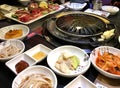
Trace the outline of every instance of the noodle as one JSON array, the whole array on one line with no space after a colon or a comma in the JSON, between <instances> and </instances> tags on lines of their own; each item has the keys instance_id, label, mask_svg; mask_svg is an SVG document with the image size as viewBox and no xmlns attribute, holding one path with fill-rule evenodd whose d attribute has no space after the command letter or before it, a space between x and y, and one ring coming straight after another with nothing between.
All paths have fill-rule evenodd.
<instances>
[{"instance_id":1,"label":"noodle","mask_svg":"<svg viewBox=\"0 0 120 88\"><path fill-rule=\"evenodd\" d=\"M52 88L52 83L51 79L44 75L40 74L33 74L29 76L28 76L24 79L22 81L18 87L19 88Z\"/></svg>"},{"instance_id":2,"label":"noodle","mask_svg":"<svg viewBox=\"0 0 120 88\"><path fill-rule=\"evenodd\" d=\"M5 47L0 50L0 58L6 58L14 55L20 52L20 49L15 46L14 46L10 44L10 45Z\"/></svg>"}]
</instances>

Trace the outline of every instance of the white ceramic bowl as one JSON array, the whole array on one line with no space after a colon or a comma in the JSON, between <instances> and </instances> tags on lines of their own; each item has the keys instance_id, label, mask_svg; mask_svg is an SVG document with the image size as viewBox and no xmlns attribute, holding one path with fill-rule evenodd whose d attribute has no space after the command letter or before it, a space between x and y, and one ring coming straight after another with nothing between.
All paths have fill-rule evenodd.
<instances>
[{"instance_id":1,"label":"white ceramic bowl","mask_svg":"<svg viewBox=\"0 0 120 88\"><path fill-rule=\"evenodd\" d=\"M116 75L103 70L104 69L102 69L96 65L96 60L98 56L98 53L99 51L102 56L103 54L103 52L108 52L114 55L119 56L120 56L120 50L116 48L109 46L101 46L96 48L91 52L90 57L90 59L92 63L92 64L96 69L97 70L102 74L105 76L110 77L108 78L120 79L120 75Z\"/></svg>"},{"instance_id":2,"label":"white ceramic bowl","mask_svg":"<svg viewBox=\"0 0 120 88\"><path fill-rule=\"evenodd\" d=\"M72 10L81 10L88 4L86 3L67 3L66 6Z\"/></svg>"},{"instance_id":3,"label":"white ceramic bowl","mask_svg":"<svg viewBox=\"0 0 120 88\"><path fill-rule=\"evenodd\" d=\"M2 58L0 57L0 61L6 61L11 59L22 53L24 50L25 49L25 46L24 43L21 40L8 40L0 43L0 50L2 50L2 51L0 51L2 54L5 54L3 56L5 56L5 57L3 57ZM11 45L18 48L17 49L16 48L12 48ZM8 47L9 46L10 47L5 49L5 47ZM10 57L9 54L12 54ZM14 53L14 52L17 52L17 53ZM7 50L9 50L8 52ZM11 52L13 52L11 53ZM18 50L19 50L19 51ZM7 51L7 52L6 51ZM14 53L14 54L13 54Z\"/></svg>"},{"instance_id":4,"label":"white ceramic bowl","mask_svg":"<svg viewBox=\"0 0 120 88\"><path fill-rule=\"evenodd\" d=\"M110 13L110 15L115 15L119 10L119 8L115 6L104 5L106 6L102 6L102 10L106 11Z\"/></svg>"},{"instance_id":5,"label":"white ceramic bowl","mask_svg":"<svg viewBox=\"0 0 120 88\"><path fill-rule=\"evenodd\" d=\"M27 6L30 2L32 0L18 0L22 5Z\"/></svg>"},{"instance_id":6,"label":"white ceramic bowl","mask_svg":"<svg viewBox=\"0 0 120 88\"><path fill-rule=\"evenodd\" d=\"M55 72L59 75L63 76L64 77L74 77L80 75L78 74L83 74L89 69L90 65L90 60L88 59L89 57L87 53L81 49L75 46L69 45L63 45L65 46L61 46L57 48L56 48L49 53L47 57L47 62L51 69L55 71L53 72ZM67 52L72 54L73 55L77 56L80 62L79 67L78 65L77 69L73 70L69 73L66 73L62 72L55 67L56 60L57 62L58 60L58 59L62 53L65 53L63 52Z\"/></svg>"},{"instance_id":7,"label":"white ceramic bowl","mask_svg":"<svg viewBox=\"0 0 120 88\"><path fill-rule=\"evenodd\" d=\"M118 41L120 44L120 36L118 36Z\"/></svg>"},{"instance_id":8,"label":"white ceramic bowl","mask_svg":"<svg viewBox=\"0 0 120 88\"><path fill-rule=\"evenodd\" d=\"M24 79L28 76L32 75L33 74L40 74L45 75L52 81L52 85L53 87L51 88L57 88L57 80L56 76L52 70L47 67L41 65L37 65L35 66L31 66L27 68L23 71L17 75L13 81L12 86L12 88L18 88L18 84L19 86L23 79Z\"/></svg>"},{"instance_id":9,"label":"white ceramic bowl","mask_svg":"<svg viewBox=\"0 0 120 88\"><path fill-rule=\"evenodd\" d=\"M23 35L19 37L15 38L12 39L17 39L22 40L29 34L29 30L30 31L28 26L20 24L14 24L16 25L11 25L0 28L0 39L3 40L11 40L9 39L5 39L5 33L6 33L11 30L16 30L21 29L23 33Z\"/></svg>"}]
</instances>

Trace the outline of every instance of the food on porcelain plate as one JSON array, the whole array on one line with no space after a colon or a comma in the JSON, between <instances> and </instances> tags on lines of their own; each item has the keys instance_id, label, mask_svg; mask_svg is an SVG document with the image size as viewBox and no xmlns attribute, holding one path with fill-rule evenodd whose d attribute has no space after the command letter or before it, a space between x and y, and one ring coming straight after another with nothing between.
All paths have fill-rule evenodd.
<instances>
[{"instance_id":1,"label":"food on porcelain plate","mask_svg":"<svg viewBox=\"0 0 120 88\"><path fill-rule=\"evenodd\" d=\"M19 88L31 88L29 87L35 88L39 88L37 87L41 88L45 88L44 87L48 88L52 88L52 83L50 82L52 82L50 78L48 76L41 74L33 74L26 77L26 78L22 80L22 81L18 87Z\"/></svg>"},{"instance_id":2,"label":"food on porcelain plate","mask_svg":"<svg viewBox=\"0 0 120 88\"><path fill-rule=\"evenodd\" d=\"M96 60L96 65L105 71L106 71L113 74L118 75L120 75L120 70L119 72L120 66L119 67L120 63L120 57L111 53L104 51L106 52L103 52L102 56L99 51L98 54L98 56Z\"/></svg>"},{"instance_id":3,"label":"food on porcelain plate","mask_svg":"<svg viewBox=\"0 0 120 88\"><path fill-rule=\"evenodd\" d=\"M56 88L57 86L57 80L56 76L52 70L47 67L40 65L35 65L37 66L32 66L27 68L23 71L17 75L13 81L12 86L12 88L24 88L22 87L27 88L32 88L30 87L35 88L39 88L37 87L42 88Z\"/></svg>"},{"instance_id":4,"label":"food on porcelain plate","mask_svg":"<svg viewBox=\"0 0 120 88\"><path fill-rule=\"evenodd\" d=\"M14 30L10 30L6 33L5 34L5 39L11 39L21 37L23 35L23 31L20 29L16 29L18 30L12 29Z\"/></svg>"},{"instance_id":5,"label":"food on porcelain plate","mask_svg":"<svg viewBox=\"0 0 120 88\"><path fill-rule=\"evenodd\" d=\"M29 3L27 7L23 8L11 13L5 14L5 16L11 19L24 24L29 24L42 18L50 14L54 13L63 9L65 7L61 5L59 5L56 3L41 1L41 2L37 3L39 2L33 2Z\"/></svg>"},{"instance_id":6,"label":"food on porcelain plate","mask_svg":"<svg viewBox=\"0 0 120 88\"><path fill-rule=\"evenodd\" d=\"M89 57L87 53L81 49L75 46L69 45L63 45L65 46L61 46L56 48L49 53L47 57L47 62L51 69L53 69L57 74L62 76L65 77L74 77L80 75L78 74L82 74L85 73L88 69L90 65L90 60L88 59Z\"/></svg>"},{"instance_id":7,"label":"food on porcelain plate","mask_svg":"<svg viewBox=\"0 0 120 88\"><path fill-rule=\"evenodd\" d=\"M120 62L119 64L120 60L120 56L119 53L120 55L120 50L116 48L109 46L102 46L95 48L90 55L90 59L94 67L102 74L110 78L119 79L120 79Z\"/></svg>"},{"instance_id":8,"label":"food on porcelain plate","mask_svg":"<svg viewBox=\"0 0 120 88\"><path fill-rule=\"evenodd\" d=\"M10 40L0 43L0 60L4 60L2 61L7 60L8 60L20 54L24 51L25 47L24 43L22 41L18 40Z\"/></svg>"},{"instance_id":9,"label":"food on porcelain plate","mask_svg":"<svg viewBox=\"0 0 120 88\"><path fill-rule=\"evenodd\" d=\"M2 49L0 51L0 58L8 58L8 57L16 54L20 52L20 49L17 47L11 44L9 44L1 47Z\"/></svg>"},{"instance_id":10,"label":"food on porcelain plate","mask_svg":"<svg viewBox=\"0 0 120 88\"><path fill-rule=\"evenodd\" d=\"M59 70L64 73L70 73L71 71L76 70L80 63L80 62L77 56L75 55L73 55L67 52L65 52L61 53L61 54L58 58L58 59L55 64L55 67Z\"/></svg>"},{"instance_id":11,"label":"food on porcelain plate","mask_svg":"<svg viewBox=\"0 0 120 88\"><path fill-rule=\"evenodd\" d=\"M15 25L11 25L0 28L0 39L3 40L17 39L22 40L29 34L29 30L30 31L28 26L20 24L13 24Z\"/></svg>"}]
</instances>

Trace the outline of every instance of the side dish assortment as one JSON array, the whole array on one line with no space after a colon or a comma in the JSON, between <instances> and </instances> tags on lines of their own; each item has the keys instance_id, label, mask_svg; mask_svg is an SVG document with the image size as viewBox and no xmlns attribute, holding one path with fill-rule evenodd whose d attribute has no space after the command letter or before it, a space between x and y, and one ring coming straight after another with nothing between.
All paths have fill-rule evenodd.
<instances>
[{"instance_id":1,"label":"side dish assortment","mask_svg":"<svg viewBox=\"0 0 120 88\"><path fill-rule=\"evenodd\" d=\"M15 24L17 25L11 25L0 29L2 35L1 40L7 40L0 43L0 61L4 61L6 66L17 75L14 80L12 84L12 88L30 87L37 86L53 88L57 88L56 87L58 83L55 73L63 77L69 78L73 77L77 77L76 78L65 86L65 88L80 87L85 86L89 86L89 88L96 88L95 84L91 82L81 74L84 74L89 68L91 63L100 73L110 78L116 79L120 79L120 58L119 53L120 55L120 50L116 48L108 46L103 46L97 47L91 52L90 56L82 49L76 46L70 45L66 45L60 46L52 50L46 46L42 44L39 44L24 52L25 46L21 39L23 39L27 36L29 32L29 28L27 26L19 24ZM46 60L50 68L40 65L36 65L37 63L43 61L41 60L48 59ZM84 85L84 82L88 83L86 84L88 85ZM81 82L80 84L78 83Z\"/></svg>"},{"instance_id":2,"label":"side dish assortment","mask_svg":"<svg viewBox=\"0 0 120 88\"><path fill-rule=\"evenodd\" d=\"M64 88L84 88L82 87L91 88L96 88L96 85L90 81L85 77L82 75L90 68L91 62L95 69L99 72L105 76L111 78L116 79L120 79L120 50L114 47L108 46L100 46L93 49L89 56L83 49L73 45L66 45L60 46L54 49L53 50L42 44L34 45L36 46L31 47L31 49L24 51L25 49L25 45L22 40L26 38L30 31L29 27L25 25L19 24L14 24L16 25L5 26L7 27L0 28L0 38L3 42L0 43L0 61L5 62L5 65L12 71L16 74L16 76L13 81L12 86L12 88L57 88L58 82L56 75L56 74L62 76L60 77L69 78L76 77L76 78L66 85ZM18 9L14 8L14 11L12 11L5 15L7 17L14 20L24 24L28 24L33 22L55 12L59 11L64 8L64 7L58 4L52 3L54 2L48 2L42 1L40 2L30 2L27 7ZM112 36L115 35L115 29L111 29L111 30L103 32L101 35L100 41L107 39L108 39ZM42 60L46 59L47 63L49 67L48 67L41 65L37 65L37 63L42 61ZM2 4L2 7L0 5L0 9L4 7L6 6ZM119 36L119 40L120 42L120 38ZM9 10L9 8L6 9Z\"/></svg>"}]
</instances>

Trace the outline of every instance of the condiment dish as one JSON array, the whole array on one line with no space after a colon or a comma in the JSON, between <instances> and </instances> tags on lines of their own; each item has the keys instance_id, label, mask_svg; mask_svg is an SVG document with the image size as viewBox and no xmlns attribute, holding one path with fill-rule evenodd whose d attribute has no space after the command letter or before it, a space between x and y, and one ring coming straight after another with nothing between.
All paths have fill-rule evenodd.
<instances>
[{"instance_id":1,"label":"condiment dish","mask_svg":"<svg viewBox=\"0 0 120 88\"><path fill-rule=\"evenodd\" d=\"M46 46L42 44L39 44L35 46L25 52L25 54L32 58L36 63L37 63L45 59L48 54L51 50L51 49Z\"/></svg>"},{"instance_id":2,"label":"condiment dish","mask_svg":"<svg viewBox=\"0 0 120 88\"><path fill-rule=\"evenodd\" d=\"M24 53L21 54L6 62L5 65L12 71L17 75L18 74L16 66L20 61L23 61L27 63L28 65L28 67L34 65L35 63L35 61ZM21 70L21 71L22 72L24 69ZM24 65L22 64L21 64L22 66ZM19 69L20 69L20 68L19 67Z\"/></svg>"}]
</instances>

